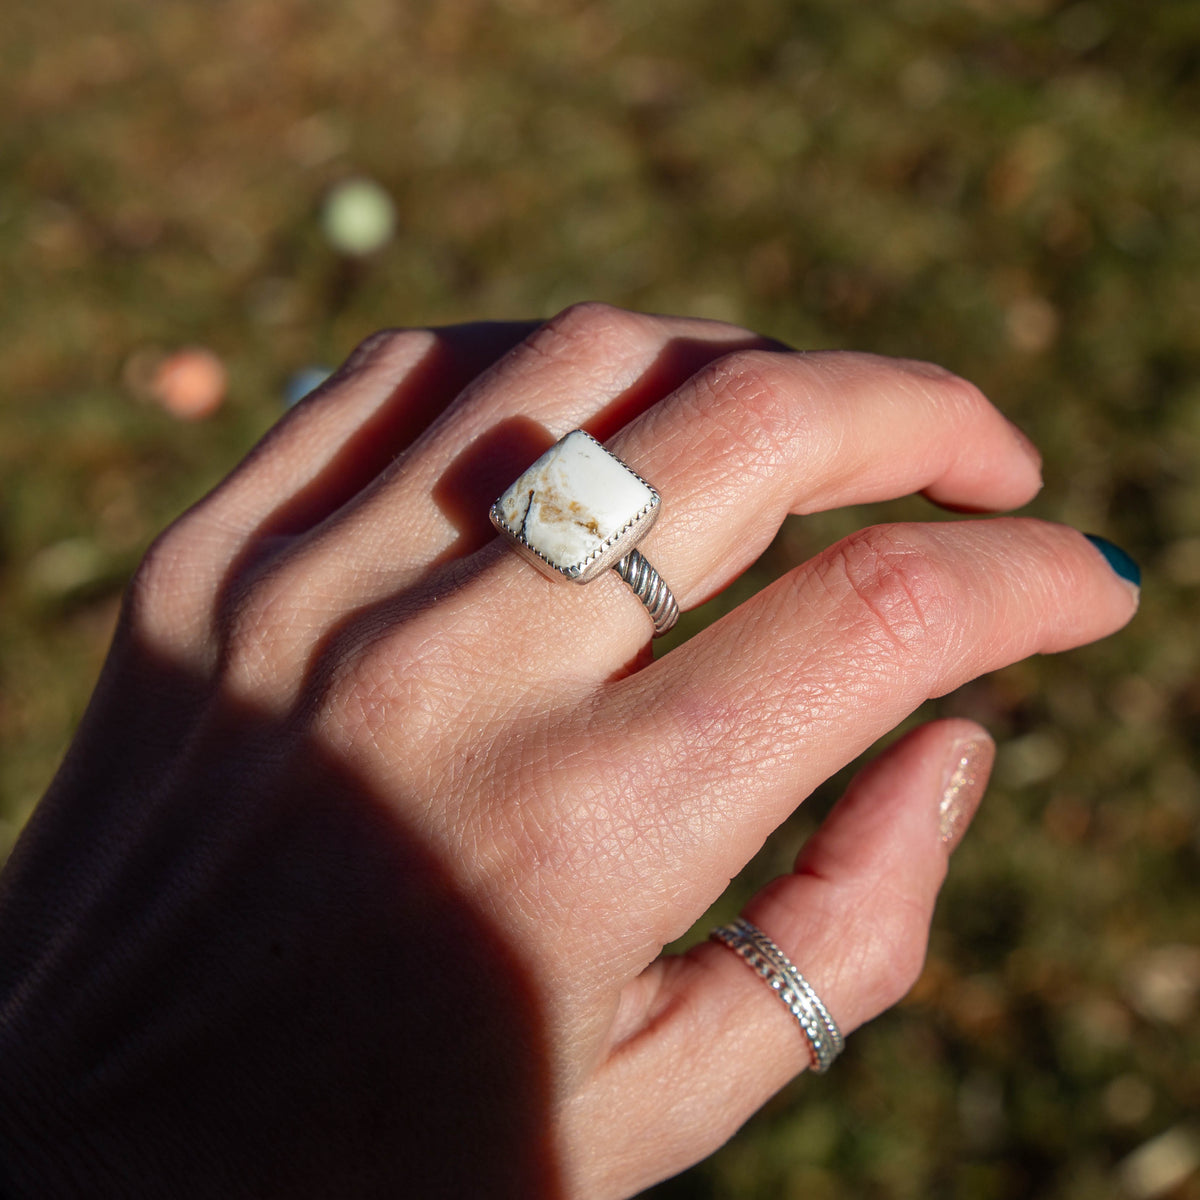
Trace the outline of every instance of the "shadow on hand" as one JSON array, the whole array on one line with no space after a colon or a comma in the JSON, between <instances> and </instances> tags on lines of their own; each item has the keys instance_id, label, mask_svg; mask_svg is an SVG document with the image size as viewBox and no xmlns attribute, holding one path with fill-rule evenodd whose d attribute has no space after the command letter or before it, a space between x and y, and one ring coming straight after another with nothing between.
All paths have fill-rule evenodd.
<instances>
[{"instance_id":1,"label":"shadow on hand","mask_svg":"<svg viewBox=\"0 0 1200 1200\"><path fill-rule=\"evenodd\" d=\"M530 973L517 950L399 816L400 806L292 723L209 696L204 683L126 646L121 670L107 669L81 733L50 793L32 818L0 881L0 1190L5 1197L120 1197L557 1196L560 1188L551 1136L551 1085L542 1015Z\"/></svg>"}]
</instances>

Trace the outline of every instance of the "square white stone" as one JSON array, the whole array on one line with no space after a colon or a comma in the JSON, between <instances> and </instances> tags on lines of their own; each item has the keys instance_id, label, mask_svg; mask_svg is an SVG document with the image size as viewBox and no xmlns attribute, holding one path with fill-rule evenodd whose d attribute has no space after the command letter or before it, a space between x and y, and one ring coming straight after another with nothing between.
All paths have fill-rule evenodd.
<instances>
[{"instance_id":1,"label":"square white stone","mask_svg":"<svg viewBox=\"0 0 1200 1200\"><path fill-rule=\"evenodd\" d=\"M586 432L574 430L559 441L516 480L493 505L490 514L494 526L509 538L515 548L548 576L586 583L608 569L637 544L657 518L659 493Z\"/></svg>"}]
</instances>

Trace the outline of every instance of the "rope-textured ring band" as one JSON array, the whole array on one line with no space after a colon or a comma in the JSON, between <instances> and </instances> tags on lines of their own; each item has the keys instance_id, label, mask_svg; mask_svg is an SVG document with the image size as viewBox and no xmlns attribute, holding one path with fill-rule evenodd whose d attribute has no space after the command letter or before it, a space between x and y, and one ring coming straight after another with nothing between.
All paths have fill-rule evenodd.
<instances>
[{"instance_id":1,"label":"rope-textured ring band","mask_svg":"<svg viewBox=\"0 0 1200 1200\"><path fill-rule=\"evenodd\" d=\"M716 928L710 937L735 951L768 984L796 1019L809 1044L811 1068L820 1074L825 1073L844 1047L844 1039L835 1021L813 988L778 945L756 926L744 918L738 918L733 924Z\"/></svg>"},{"instance_id":2,"label":"rope-textured ring band","mask_svg":"<svg viewBox=\"0 0 1200 1200\"><path fill-rule=\"evenodd\" d=\"M679 616L678 604L666 584L642 554L634 548L615 564L614 570L632 589L645 606L654 623L655 636L661 636L674 626Z\"/></svg>"},{"instance_id":3,"label":"rope-textured ring band","mask_svg":"<svg viewBox=\"0 0 1200 1200\"><path fill-rule=\"evenodd\" d=\"M489 511L492 523L524 557L548 577L587 584L612 567L645 606L653 621L655 637L665 634L678 620L679 608L666 583L635 548L657 519L661 502L658 491L583 430L573 430L549 449L502 494Z\"/></svg>"}]
</instances>

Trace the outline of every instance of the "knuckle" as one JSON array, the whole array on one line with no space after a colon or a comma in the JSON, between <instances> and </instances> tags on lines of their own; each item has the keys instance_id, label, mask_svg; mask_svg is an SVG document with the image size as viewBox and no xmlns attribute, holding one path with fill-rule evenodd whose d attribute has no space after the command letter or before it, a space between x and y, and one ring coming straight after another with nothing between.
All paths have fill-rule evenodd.
<instances>
[{"instance_id":1,"label":"knuckle","mask_svg":"<svg viewBox=\"0 0 1200 1200\"><path fill-rule=\"evenodd\" d=\"M199 550L203 542L193 528L197 523L194 513L178 520L155 539L143 557L128 585L124 601L125 620L144 637L158 644L179 644L192 635L207 631L200 628L208 608L211 588L210 573Z\"/></svg>"},{"instance_id":2,"label":"knuckle","mask_svg":"<svg viewBox=\"0 0 1200 1200\"><path fill-rule=\"evenodd\" d=\"M402 370L421 357L436 340L437 336L432 330L418 328L386 328L370 334L357 345L333 374L312 395L325 395L345 384L377 372L388 373Z\"/></svg>"},{"instance_id":3,"label":"knuckle","mask_svg":"<svg viewBox=\"0 0 1200 1200\"><path fill-rule=\"evenodd\" d=\"M940 384L951 401L957 405L970 409L990 407L990 403L984 394L975 384L959 375L942 368L935 368L941 373Z\"/></svg>"},{"instance_id":4,"label":"knuckle","mask_svg":"<svg viewBox=\"0 0 1200 1200\"><path fill-rule=\"evenodd\" d=\"M230 586L220 601L217 618L227 680L240 688L248 688L277 678L281 664L289 662L294 666L294 654L288 653L289 632L295 630L300 622L295 591L274 571L255 572Z\"/></svg>"},{"instance_id":5,"label":"knuckle","mask_svg":"<svg viewBox=\"0 0 1200 1200\"><path fill-rule=\"evenodd\" d=\"M652 337L655 323L652 318L597 301L586 301L571 305L548 320L530 336L529 345L536 352L554 360L578 358L582 349L594 356L598 351L604 358L621 356L646 343Z\"/></svg>"},{"instance_id":6,"label":"knuckle","mask_svg":"<svg viewBox=\"0 0 1200 1200\"><path fill-rule=\"evenodd\" d=\"M130 582L127 602L131 610L139 616L156 610L161 605L168 602L181 591L180 585L188 569L187 559L179 547L182 541L173 525L157 537L145 553Z\"/></svg>"},{"instance_id":7,"label":"knuckle","mask_svg":"<svg viewBox=\"0 0 1200 1200\"><path fill-rule=\"evenodd\" d=\"M734 441L739 471L748 471L758 474L770 473L796 457L798 443L810 436L802 405L797 403L794 392L781 385L779 353L759 348L743 348L724 355L707 366L697 378L698 404L703 407L705 420L697 426L708 436L719 437L724 444Z\"/></svg>"},{"instance_id":8,"label":"knuckle","mask_svg":"<svg viewBox=\"0 0 1200 1200\"><path fill-rule=\"evenodd\" d=\"M337 375L342 376L353 375L381 360L389 360L399 353L407 354L413 349L426 347L433 336L428 330L412 328L385 328L370 334L357 345L347 358Z\"/></svg>"},{"instance_id":9,"label":"knuckle","mask_svg":"<svg viewBox=\"0 0 1200 1200\"><path fill-rule=\"evenodd\" d=\"M823 583L851 609L857 626L873 644L892 650L908 660L924 659L942 653L950 636L956 609L954 583L904 528L882 526L863 530L841 541L826 557Z\"/></svg>"},{"instance_id":10,"label":"knuckle","mask_svg":"<svg viewBox=\"0 0 1200 1200\"><path fill-rule=\"evenodd\" d=\"M464 707L464 693L469 687L451 636L434 622L419 617L408 619L396 612L377 612L367 619L347 625L322 648L320 660L313 665L314 686L323 726L339 730L339 736L348 746L386 747L395 762L416 763L445 739L446 730L453 727Z\"/></svg>"},{"instance_id":11,"label":"knuckle","mask_svg":"<svg viewBox=\"0 0 1200 1200\"><path fill-rule=\"evenodd\" d=\"M305 402L296 407L300 411L308 409L311 402L337 391L343 386L377 373L388 374L402 371L420 358L438 338L432 330L417 328L386 328L370 334L357 345L331 375L305 397Z\"/></svg>"}]
</instances>

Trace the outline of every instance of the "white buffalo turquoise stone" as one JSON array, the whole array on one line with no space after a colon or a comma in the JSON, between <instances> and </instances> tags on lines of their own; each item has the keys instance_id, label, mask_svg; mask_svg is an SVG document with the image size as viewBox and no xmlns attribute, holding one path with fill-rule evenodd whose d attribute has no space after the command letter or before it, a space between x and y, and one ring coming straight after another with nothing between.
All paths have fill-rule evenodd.
<instances>
[{"instance_id":1,"label":"white buffalo turquoise stone","mask_svg":"<svg viewBox=\"0 0 1200 1200\"><path fill-rule=\"evenodd\" d=\"M504 493L491 509L492 522L536 565L547 573L586 583L630 550L649 528L658 512L659 494L587 433L577 430L566 435L531 466Z\"/></svg>"}]
</instances>

